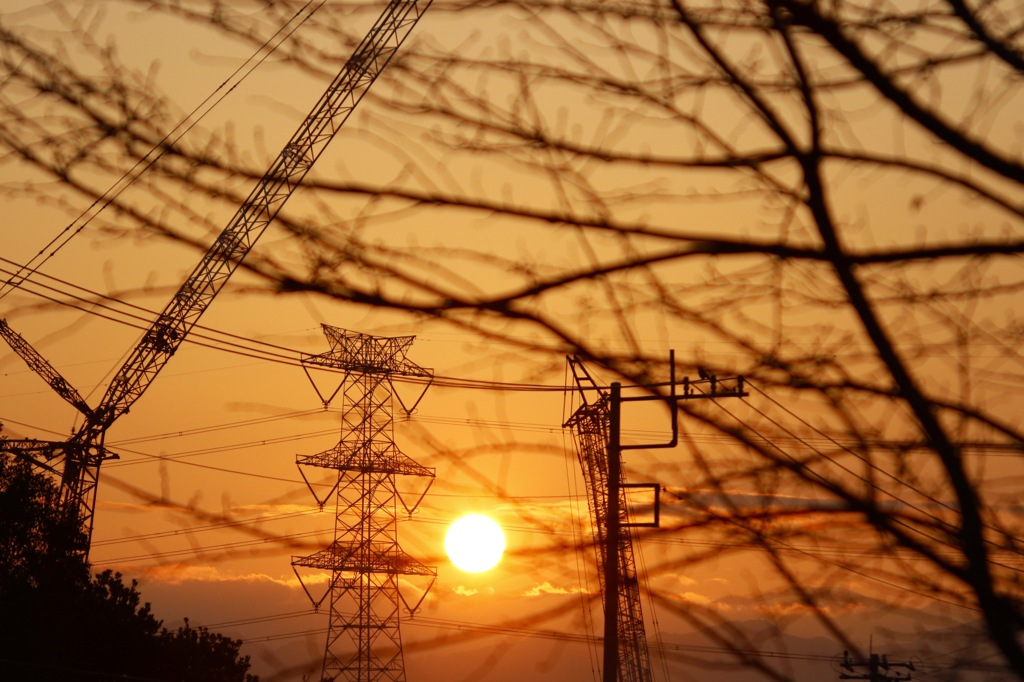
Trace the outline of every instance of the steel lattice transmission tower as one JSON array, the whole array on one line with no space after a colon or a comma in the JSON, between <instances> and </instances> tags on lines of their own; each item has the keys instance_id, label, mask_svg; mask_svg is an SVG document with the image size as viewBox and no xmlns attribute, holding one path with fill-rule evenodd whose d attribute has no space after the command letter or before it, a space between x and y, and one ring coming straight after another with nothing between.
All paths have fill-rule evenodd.
<instances>
[{"instance_id":1,"label":"steel lattice transmission tower","mask_svg":"<svg viewBox=\"0 0 1024 682\"><path fill-rule=\"evenodd\" d=\"M607 572L603 552L607 543L609 511L609 480L608 451L610 440L610 397L607 391L599 389L580 361L570 356L569 361L582 402L566 423L574 437L578 458L583 474L594 534L599 580L603 598L607 599ZM618 641L618 669L615 678L621 682L651 682L653 678L641 604L640 588L633 551L635 531L629 521L625 481L620 470L619 502L617 509L620 530L617 542L617 558L618 588L615 611L616 620L614 625Z\"/></svg>"},{"instance_id":2,"label":"steel lattice transmission tower","mask_svg":"<svg viewBox=\"0 0 1024 682\"><path fill-rule=\"evenodd\" d=\"M323 501L310 486L321 509L334 497L335 535L331 545L307 557L293 557L292 566L331 572L329 589L319 601L313 599L316 608L329 596L329 624L321 679L366 682L380 680L405 681L400 625L400 608L415 612L423 596L411 608L399 590L399 576L421 576L429 580L428 591L436 576L436 568L425 566L400 549L397 534L397 511L399 503L411 515L433 480L435 470L421 466L400 451L394 441L392 402L398 397L391 382L395 376L412 377L432 381L433 373L405 359L414 337L375 337L323 324L331 351L303 358L304 366L331 368L345 372L341 384L326 400L318 391L326 407L337 393L344 388L341 440L335 447L316 455L297 455L297 466L325 468L337 472L337 481ZM428 483L412 505L407 504L395 487L398 475L426 476Z\"/></svg>"}]
</instances>

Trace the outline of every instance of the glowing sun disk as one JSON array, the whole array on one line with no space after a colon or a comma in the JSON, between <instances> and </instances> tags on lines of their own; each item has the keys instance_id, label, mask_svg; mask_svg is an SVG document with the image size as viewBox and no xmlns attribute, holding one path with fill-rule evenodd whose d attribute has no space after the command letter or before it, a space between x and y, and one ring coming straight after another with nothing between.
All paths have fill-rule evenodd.
<instances>
[{"instance_id":1,"label":"glowing sun disk","mask_svg":"<svg viewBox=\"0 0 1024 682\"><path fill-rule=\"evenodd\" d=\"M485 571L495 566L502 556L505 546L505 538L500 526L489 517L478 514L470 514L460 518L449 527L445 539L445 550L453 564L463 571L473 573Z\"/></svg>"}]
</instances>

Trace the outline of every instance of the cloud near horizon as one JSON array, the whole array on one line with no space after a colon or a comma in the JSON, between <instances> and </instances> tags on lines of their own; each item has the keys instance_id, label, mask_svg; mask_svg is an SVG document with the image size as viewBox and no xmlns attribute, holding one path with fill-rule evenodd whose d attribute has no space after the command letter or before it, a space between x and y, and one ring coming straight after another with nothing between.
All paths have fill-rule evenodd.
<instances>
[{"instance_id":1,"label":"cloud near horizon","mask_svg":"<svg viewBox=\"0 0 1024 682\"><path fill-rule=\"evenodd\" d=\"M151 582L159 582L175 585L179 585L186 582L209 583L223 583L228 582L252 584L257 583L270 583L291 588L303 588L296 576L281 579L264 573L233 573L212 565L198 565L179 562L156 565L140 569L139 577ZM318 572L302 576L302 581L308 585L326 583L331 579L328 573Z\"/></svg>"},{"instance_id":2,"label":"cloud near horizon","mask_svg":"<svg viewBox=\"0 0 1024 682\"><path fill-rule=\"evenodd\" d=\"M523 592L523 596L530 597L535 597L543 595L562 595L586 593L588 592L576 584L568 588L556 586L548 581L542 583L534 586Z\"/></svg>"}]
</instances>

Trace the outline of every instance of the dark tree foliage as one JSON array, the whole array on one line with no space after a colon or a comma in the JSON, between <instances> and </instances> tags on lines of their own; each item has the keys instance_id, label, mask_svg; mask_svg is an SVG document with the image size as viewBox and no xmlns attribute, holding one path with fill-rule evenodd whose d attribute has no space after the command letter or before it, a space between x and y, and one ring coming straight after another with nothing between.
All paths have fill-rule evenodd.
<instances>
[{"instance_id":1,"label":"dark tree foliage","mask_svg":"<svg viewBox=\"0 0 1024 682\"><path fill-rule=\"evenodd\" d=\"M89 566L75 550L84 538L74 519L66 519L55 511L58 491L54 483L25 461L7 456L0 458L0 612L3 616L0 639L0 666L4 679L59 680L148 680L163 682L256 682L258 678L249 674L249 657L239 655L241 642L188 623L172 632L153 616L150 604L142 601L136 580L127 585L120 573L108 570L90 577Z\"/></svg>"},{"instance_id":2,"label":"dark tree foliage","mask_svg":"<svg viewBox=\"0 0 1024 682\"><path fill-rule=\"evenodd\" d=\"M204 627L193 627L186 618L185 623L174 632L163 630L160 655L163 669L174 672L166 679L216 682L220 680L256 680L259 678L246 674L249 667L249 658L238 655L241 642L211 631Z\"/></svg>"},{"instance_id":3,"label":"dark tree foliage","mask_svg":"<svg viewBox=\"0 0 1024 682\"><path fill-rule=\"evenodd\" d=\"M0 578L0 599L6 600L12 596L12 591L25 586L36 588L43 584L76 583L89 581L88 567L78 558L84 541L76 519L56 514L52 510L56 508L59 492L49 479L35 474L27 461L11 457L3 457L0 462L0 564L3 568Z\"/></svg>"}]
</instances>

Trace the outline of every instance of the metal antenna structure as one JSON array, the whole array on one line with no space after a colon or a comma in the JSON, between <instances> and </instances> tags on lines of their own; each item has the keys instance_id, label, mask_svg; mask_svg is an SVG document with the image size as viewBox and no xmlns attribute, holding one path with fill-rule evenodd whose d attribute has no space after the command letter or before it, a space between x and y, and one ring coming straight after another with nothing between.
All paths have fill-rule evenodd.
<instances>
[{"instance_id":1,"label":"metal antenna structure","mask_svg":"<svg viewBox=\"0 0 1024 682\"><path fill-rule=\"evenodd\" d=\"M599 581L608 614L608 575L619 585L613 607L615 617L610 625L606 616L606 631L611 624L618 644L617 671L611 672L619 682L653 682L651 663L645 632L640 593L633 550L634 532L628 514L625 479L620 467L616 511L619 530L616 546L614 568L611 572L604 553L608 540L610 506L608 452L611 441L610 430L611 397L607 390L600 389L578 357L568 358L582 403L564 425L573 433L578 458L583 474L594 535Z\"/></svg>"},{"instance_id":2,"label":"metal antenna structure","mask_svg":"<svg viewBox=\"0 0 1024 682\"><path fill-rule=\"evenodd\" d=\"M293 569L301 580L297 567L330 572L330 586L318 601L306 590L316 609L329 596L329 622L322 674L322 681L405 681L405 673L400 628L401 606L414 614L436 578L436 568L423 565L400 549L397 534L397 510L399 503L411 516L433 482L434 470L420 465L400 451L394 441L392 403L400 399L391 382L395 377L412 377L426 380L425 392L433 378L432 370L422 368L405 358L415 337L377 337L323 325L331 351L303 358L304 368L317 367L343 371L344 375L337 389L326 398L313 383L325 406L343 389L341 441L334 447L316 455L298 455L295 461L321 509L334 497L335 537L329 546L309 556L292 558ZM316 467L338 472L335 484L324 499L318 496L302 467ZM428 478L427 486L411 506L398 493L395 478L401 474ZM430 581L425 591L411 607L399 590L399 576L419 576Z\"/></svg>"},{"instance_id":3,"label":"metal antenna structure","mask_svg":"<svg viewBox=\"0 0 1024 682\"><path fill-rule=\"evenodd\" d=\"M154 321L107 387L106 393L95 408L91 408L80 395L29 343L0 319L0 334L18 355L64 399L84 414L84 422L67 441L46 441L30 439L0 439L0 451L11 452L61 476L61 506L64 513L76 515L87 537L85 555L91 540L100 468L104 461L118 457L104 446L106 432L116 419L129 411L178 349L197 322L319 158L429 6L432 0L390 0L382 13L236 213L159 316Z\"/></svg>"}]
</instances>

